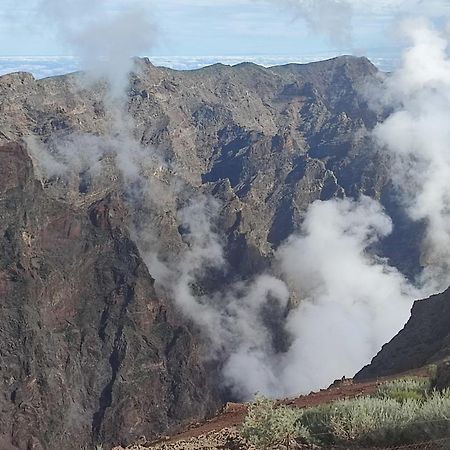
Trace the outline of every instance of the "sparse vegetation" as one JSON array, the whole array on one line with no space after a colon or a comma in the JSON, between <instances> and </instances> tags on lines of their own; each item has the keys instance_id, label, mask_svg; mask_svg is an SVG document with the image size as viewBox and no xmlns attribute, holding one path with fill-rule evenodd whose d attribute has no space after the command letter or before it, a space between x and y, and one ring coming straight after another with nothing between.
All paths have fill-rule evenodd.
<instances>
[{"instance_id":1,"label":"sparse vegetation","mask_svg":"<svg viewBox=\"0 0 450 450\"><path fill-rule=\"evenodd\" d=\"M259 448L264 449L272 448L274 445L284 443L288 446L291 439L295 438L307 443L311 441L308 430L302 425L298 423L299 412L294 409L283 406L276 406L276 402L260 396L258 396L253 404L249 406L247 415L243 424L241 432L242 436L250 441Z\"/></svg>"},{"instance_id":2,"label":"sparse vegetation","mask_svg":"<svg viewBox=\"0 0 450 450\"><path fill-rule=\"evenodd\" d=\"M250 407L242 429L243 436L259 448L269 448L279 443L293 441L322 445L337 444L352 445L397 445L421 442L450 436L450 390L439 391L431 390L429 380L414 377L384 384L371 396L338 401L331 404L301 410L284 406L277 406L275 402L260 397Z\"/></svg>"},{"instance_id":3,"label":"sparse vegetation","mask_svg":"<svg viewBox=\"0 0 450 450\"><path fill-rule=\"evenodd\" d=\"M384 383L377 390L376 396L380 398L388 398L402 402L408 400L414 400L423 401L431 389L431 384L429 378L410 377Z\"/></svg>"},{"instance_id":4,"label":"sparse vegetation","mask_svg":"<svg viewBox=\"0 0 450 450\"><path fill-rule=\"evenodd\" d=\"M432 378L432 383L433 387L437 390L442 390L450 388L450 358L447 358L441 361L439 365L435 365L435 369Z\"/></svg>"},{"instance_id":5,"label":"sparse vegetation","mask_svg":"<svg viewBox=\"0 0 450 450\"><path fill-rule=\"evenodd\" d=\"M314 425L315 433L319 438L320 443L354 443L367 445L390 444L401 443L403 439L399 432L404 425L414 420L417 404L416 400L408 400L401 403L393 399L370 397L363 397L355 399L339 401L330 405L319 407L317 411L306 411L299 421L304 423L307 419L311 425L310 413L319 420Z\"/></svg>"}]
</instances>

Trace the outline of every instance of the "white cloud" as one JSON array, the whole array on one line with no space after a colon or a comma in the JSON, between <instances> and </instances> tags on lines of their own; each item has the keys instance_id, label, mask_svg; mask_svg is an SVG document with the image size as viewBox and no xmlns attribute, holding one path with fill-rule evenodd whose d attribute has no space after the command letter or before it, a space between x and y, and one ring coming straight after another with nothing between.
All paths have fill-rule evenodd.
<instances>
[{"instance_id":1,"label":"white cloud","mask_svg":"<svg viewBox=\"0 0 450 450\"><path fill-rule=\"evenodd\" d=\"M228 387L243 397L249 397L257 390L276 396L299 394L326 385L338 376L351 375L370 359L382 345L399 330L407 318L412 300L424 293L412 287L394 267L371 253L372 246L391 232L392 224L377 202L364 197L357 202L348 199L314 203L308 210L300 234L292 236L277 253L280 271L300 300L298 306L287 311L289 292L285 282L269 274L262 274L251 280L242 280L208 294L199 293L198 284L208 270L225 270L222 242L214 223L220 205L210 198L200 196L178 211L178 222L187 230L183 237L187 248L174 265L164 266L153 253L146 260L156 264L160 281L186 315L202 327L213 343L213 351L224 358L224 373ZM407 194L409 210L413 218L426 221L428 225L427 255L430 268L443 267L448 274L450 239L450 181L449 133L448 127L450 96L450 65L446 52L448 42L425 23L410 23L405 30L414 43L405 54L403 66L386 82L385 103L397 110L376 131L376 135L398 159L402 171L398 171L398 186L410 186ZM137 16L139 10L126 10L124 24L111 8L121 9L122 3L81 1L67 3L47 0L48 11L58 22L60 30L85 59L98 60L106 54L112 62L104 74L121 89L128 70L127 59L147 42L147 21ZM118 135L107 139L73 135L64 142L55 144L60 160L36 153L50 174L64 174L68 166L74 170L98 170L104 158L112 158L121 172L126 189L132 190L138 179L147 195L158 196L142 173L152 154L133 140L127 117L118 113L113 125ZM286 1L289 5L299 9L313 28L321 32L341 33L340 27L348 23L350 11L364 11L365 1L324 0L320 2ZM288 314L285 326L292 343L286 353L275 353L272 331L265 318L273 311ZM377 7L377 13L402 12L405 2L385 2ZM180 180L170 181L165 189L172 189ZM99 5L109 8L105 18ZM99 26L94 21L100 17L106 19ZM422 2L409 3L419 9ZM159 167L150 160L151 170ZM319 10L318 6L327 6L326 11ZM112 110L117 105L107 103ZM118 70L121 78L115 79Z\"/></svg>"},{"instance_id":2,"label":"white cloud","mask_svg":"<svg viewBox=\"0 0 450 450\"><path fill-rule=\"evenodd\" d=\"M331 43L346 44L350 43L353 36L354 29L358 27L357 22L361 20L361 16L368 18L372 21L375 20L375 16L384 16L387 24L402 15L435 17L439 18L450 13L450 6L446 0L383 0L379 1L367 0L257 0L259 1L268 1L278 6L284 6L292 10L296 18L302 19L308 24L312 31L329 37Z\"/></svg>"},{"instance_id":3,"label":"white cloud","mask_svg":"<svg viewBox=\"0 0 450 450\"><path fill-rule=\"evenodd\" d=\"M402 193L410 215L413 219L425 222L427 232L423 250L423 263L428 266L426 273L428 284L432 279L436 284L434 290L446 288L449 282L450 258L450 132L448 125L450 118L450 59L448 55L449 42L445 34L436 30L426 20L404 22L401 28L410 42L410 47L404 53L400 67L385 82L383 92L376 97L384 104L396 109L386 121L376 127L375 135L394 158L393 178Z\"/></svg>"},{"instance_id":4,"label":"white cloud","mask_svg":"<svg viewBox=\"0 0 450 450\"><path fill-rule=\"evenodd\" d=\"M385 260L374 257L368 250L371 245L391 232L392 226L390 218L385 215L379 203L366 197L357 202L348 199L314 203L308 210L300 235L290 237L277 254L282 271L301 299L301 304L288 315L287 328L293 338L293 342L287 354L283 355L279 378L288 396L325 386L339 376L351 376L370 360L383 344L392 338L408 318L411 302L419 294L396 269L390 266Z\"/></svg>"},{"instance_id":5,"label":"white cloud","mask_svg":"<svg viewBox=\"0 0 450 450\"><path fill-rule=\"evenodd\" d=\"M116 95L125 88L127 81L127 76L132 67L131 57L135 56L149 49L155 40L156 29L151 19L150 13L142 2L130 1L126 3L126 8L120 8L121 3L104 0L82 0L72 1L50 0L40 0L40 9L47 25L55 28L59 37L71 47L73 54L81 59L82 66L94 72L96 76L105 77L110 83L112 90Z\"/></svg>"}]
</instances>

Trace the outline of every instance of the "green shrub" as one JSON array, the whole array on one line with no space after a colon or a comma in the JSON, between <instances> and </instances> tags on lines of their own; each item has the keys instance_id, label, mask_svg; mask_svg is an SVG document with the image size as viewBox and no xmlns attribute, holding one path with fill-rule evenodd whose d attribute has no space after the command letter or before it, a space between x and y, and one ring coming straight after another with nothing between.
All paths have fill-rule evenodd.
<instances>
[{"instance_id":1,"label":"green shrub","mask_svg":"<svg viewBox=\"0 0 450 450\"><path fill-rule=\"evenodd\" d=\"M406 433L411 438L408 442L413 442L419 439L424 440L429 440L442 438L450 436L450 390L448 389L441 392L436 391L430 394L426 401L422 403L415 418L415 423L409 426Z\"/></svg>"},{"instance_id":2,"label":"green shrub","mask_svg":"<svg viewBox=\"0 0 450 450\"><path fill-rule=\"evenodd\" d=\"M247 414L242 426L241 433L244 438L259 448L265 449L272 448L274 445L284 443L288 445L291 440L295 439L304 443L309 442L309 433L307 429L298 423L299 411L283 406L277 406L275 402L264 397L258 396L253 404L249 405Z\"/></svg>"},{"instance_id":3,"label":"green shrub","mask_svg":"<svg viewBox=\"0 0 450 450\"><path fill-rule=\"evenodd\" d=\"M298 425L302 426L308 430L311 436L311 441L316 444L325 443L333 443L331 419L334 409L334 404L326 404L306 409L305 408L299 416Z\"/></svg>"},{"instance_id":4,"label":"green shrub","mask_svg":"<svg viewBox=\"0 0 450 450\"><path fill-rule=\"evenodd\" d=\"M388 382L381 385L376 392L375 397L391 399L401 402L408 400L413 400L420 401L424 400L431 389L431 385L429 379L425 378L411 377Z\"/></svg>"},{"instance_id":5,"label":"green shrub","mask_svg":"<svg viewBox=\"0 0 450 450\"><path fill-rule=\"evenodd\" d=\"M435 389L439 390L443 390L450 387L450 358L446 358L437 365L435 366L435 370L432 379L432 384Z\"/></svg>"},{"instance_id":6,"label":"green shrub","mask_svg":"<svg viewBox=\"0 0 450 450\"><path fill-rule=\"evenodd\" d=\"M406 400L401 403L393 399L385 398L376 398L365 397L347 401L336 405L336 412L331 419L333 435L337 442L346 442L351 441L361 444L388 445L401 443L402 439L402 431L406 424L414 420L415 415L419 407L419 403L415 400Z\"/></svg>"},{"instance_id":7,"label":"green shrub","mask_svg":"<svg viewBox=\"0 0 450 450\"><path fill-rule=\"evenodd\" d=\"M430 364L426 367L427 369L429 378L433 381L435 379L438 369L438 364L432 363L434 364ZM432 382L431 384L433 384Z\"/></svg>"},{"instance_id":8,"label":"green shrub","mask_svg":"<svg viewBox=\"0 0 450 450\"><path fill-rule=\"evenodd\" d=\"M407 379L381 386L373 397L359 397L301 410L281 406L277 407L275 402L259 397L254 404L250 405L242 430L242 435L259 448L265 449L272 448L281 443L288 443L293 440L299 443L324 445L387 446L418 443L430 440L450 437L450 389L442 391L429 391L429 385L422 379Z\"/></svg>"},{"instance_id":9,"label":"green shrub","mask_svg":"<svg viewBox=\"0 0 450 450\"><path fill-rule=\"evenodd\" d=\"M367 444L395 444L401 441L400 430L415 417L419 404L414 400L410 400L400 403L392 399L361 397L356 399L339 401L332 404L309 409L300 417L300 421L310 432L312 436L320 437L321 443L332 444L350 443Z\"/></svg>"}]
</instances>

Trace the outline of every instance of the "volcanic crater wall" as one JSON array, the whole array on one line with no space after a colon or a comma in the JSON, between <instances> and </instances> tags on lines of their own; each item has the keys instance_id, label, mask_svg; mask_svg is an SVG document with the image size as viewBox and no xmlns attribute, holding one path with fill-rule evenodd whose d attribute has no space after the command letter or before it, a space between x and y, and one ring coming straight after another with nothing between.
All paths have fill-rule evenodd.
<instances>
[{"instance_id":1,"label":"volcanic crater wall","mask_svg":"<svg viewBox=\"0 0 450 450\"><path fill-rule=\"evenodd\" d=\"M77 448L90 442L128 443L142 435L149 437L166 432L183 423L205 417L220 405L220 380L214 365L206 362L200 333L184 320L168 298L157 296L152 277L141 255L146 254L146 242L132 242L128 230L151 225L161 252L169 259L186 249L175 212L191 193L211 193L220 203L219 219L230 271L226 277L208 282L224 284L235 276L256 273L271 265L274 250L288 236L299 229L306 210L313 200L364 194L384 201L386 208L394 209L386 157L377 152L368 134L378 119L359 92L364 83L377 83L377 69L365 58L342 57L320 63L264 68L249 63L232 67L217 65L197 71L181 72L155 67L146 59L139 60L137 72L130 76L127 110L133 120L133 137L150 155L156 147L187 187L179 199L169 188L159 191L158 208L153 209L141 203L133 212L117 173L108 169L91 178L82 171L68 180L43 176L30 158L36 159L35 145L51 149L54 141L78 133L100 136L114 136L114 118L106 103L106 87L100 82L92 87L80 87L79 74L38 80L23 72L0 77L0 231L2 236L0 251L0 390L0 433L4 448ZM408 260L405 271L414 272L419 256L410 250L416 231L407 217L397 217L402 236L401 245L386 247L384 254L399 265ZM158 170L149 176L165 178Z\"/></svg>"}]
</instances>

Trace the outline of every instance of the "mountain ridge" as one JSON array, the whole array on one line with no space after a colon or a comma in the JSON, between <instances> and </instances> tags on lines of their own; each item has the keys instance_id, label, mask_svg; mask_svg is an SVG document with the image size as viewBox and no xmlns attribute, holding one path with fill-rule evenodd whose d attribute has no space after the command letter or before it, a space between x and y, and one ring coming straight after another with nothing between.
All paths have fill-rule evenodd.
<instances>
[{"instance_id":1,"label":"mountain ridge","mask_svg":"<svg viewBox=\"0 0 450 450\"><path fill-rule=\"evenodd\" d=\"M4 422L0 420L0 432L19 448L77 448L97 440L109 444L130 443L142 434L157 436L214 413L224 396L218 365L205 360L206 344L198 327L181 315L180 308L154 290L159 268L150 260L155 246L163 264L172 265L191 249L177 214L194 198L210 195L219 203L217 221L229 271L195 288L206 294L213 288L227 288L227 282L239 276L245 278L272 268L274 252L289 235L299 231L308 207L315 201L364 195L383 200L387 209L395 207L386 156L377 151L369 133L380 117L370 109L359 89L367 83L379 83L379 71L365 58L344 57L309 65L268 68L251 65L211 67L185 73L156 67L145 59L138 60L138 68L130 75L124 110L118 112L111 106L106 83L80 84L81 73L37 80L25 72L0 77L0 142L6 174L0 180L2 217L12 218L2 223L3 246L0 253L0 290L7 305L4 322L31 326L32 332L14 353L18 355L18 365L2 366ZM390 254L386 247L385 255L412 273L418 262L415 227L405 216L397 220L404 239ZM135 151L149 162L142 179L152 187L143 190L141 180L129 182L109 153L98 153L108 147L132 159ZM16 276L37 291L25 292L19 302L9 289ZM0 356L12 357L8 343L21 336L8 327L0 349ZM63 400L68 392L78 397L69 405ZM62 155L63 169L50 158ZM131 126L122 124L124 114L131 117ZM174 174L180 187L171 188Z\"/></svg>"}]
</instances>

